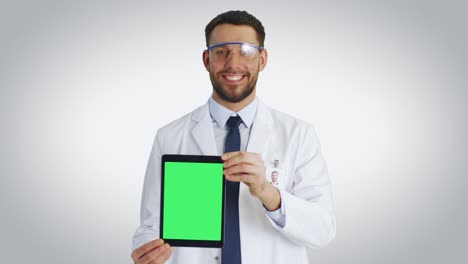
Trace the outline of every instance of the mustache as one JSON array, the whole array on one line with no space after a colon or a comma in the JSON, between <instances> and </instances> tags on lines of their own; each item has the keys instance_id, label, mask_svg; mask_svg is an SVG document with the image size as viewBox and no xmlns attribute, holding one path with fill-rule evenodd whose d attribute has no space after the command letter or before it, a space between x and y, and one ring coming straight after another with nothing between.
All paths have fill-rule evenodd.
<instances>
[{"instance_id":1,"label":"mustache","mask_svg":"<svg viewBox=\"0 0 468 264\"><path fill-rule=\"evenodd\" d=\"M226 70L218 72L218 74L228 74L243 75L249 75L249 73L248 72L240 71L233 71Z\"/></svg>"}]
</instances>

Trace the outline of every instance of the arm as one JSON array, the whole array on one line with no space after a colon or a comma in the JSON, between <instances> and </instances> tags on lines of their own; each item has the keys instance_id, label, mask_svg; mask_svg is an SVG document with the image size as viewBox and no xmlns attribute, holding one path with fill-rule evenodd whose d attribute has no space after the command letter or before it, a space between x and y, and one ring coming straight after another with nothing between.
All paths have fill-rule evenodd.
<instances>
[{"instance_id":1,"label":"arm","mask_svg":"<svg viewBox=\"0 0 468 264\"><path fill-rule=\"evenodd\" d=\"M168 259L164 257L166 256L170 257L173 250L169 247L170 250L161 247L168 244L159 243L154 241L163 241L159 239L160 203L160 193L161 185L160 181L161 177L161 148L159 132L155 138L147 166L145 175L140 212L140 225L133 236L132 257L135 261L135 263L141 263L136 261L141 258L147 256L146 258L158 258L162 253L162 264ZM148 255L147 252L154 252ZM155 249L160 248L159 251Z\"/></svg>"},{"instance_id":2,"label":"arm","mask_svg":"<svg viewBox=\"0 0 468 264\"><path fill-rule=\"evenodd\" d=\"M251 194L259 199L268 211L274 211L281 207L285 218L285 225L282 227L269 217L271 224L278 230L291 240L302 245L313 248L324 246L330 242L335 236L335 216L332 205L329 178L325 162L320 152L320 146L317 138L311 127L305 129L297 148L295 155L291 160L296 160L295 167L294 183L290 192L280 191L266 182L264 162L259 154L244 152L231 152L223 155L226 180L241 181L248 185Z\"/></svg>"},{"instance_id":3,"label":"arm","mask_svg":"<svg viewBox=\"0 0 468 264\"><path fill-rule=\"evenodd\" d=\"M270 219L273 226L291 240L311 248L315 248L324 246L330 242L335 237L336 231L336 220L333 208L330 186L330 182L327 169L326 164L320 151L320 146L317 136L310 126L305 132L297 150L294 180L294 184L290 192L281 191L285 217L285 227L278 227L275 222Z\"/></svg>"}]
</instances>

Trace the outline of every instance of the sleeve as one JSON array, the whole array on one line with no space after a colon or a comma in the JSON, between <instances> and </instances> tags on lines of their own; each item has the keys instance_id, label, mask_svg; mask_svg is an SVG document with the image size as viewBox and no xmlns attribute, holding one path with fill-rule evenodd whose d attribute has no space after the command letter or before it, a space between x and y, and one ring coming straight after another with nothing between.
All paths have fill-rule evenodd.
<instances>
[{"instance_id":1,"label":"sleeve","mask_svg":"<svg viewBox=\"0 0 468 264\"><path fill-rule=\"evenodd\" d=\"M284 207L284 203L281 203L280 208L274 211L268 211L264 206L264 210L266 214L271 220L275 222L276 226L278 226L282 228L285 226L285 220ZM283 195L281 190L279 188L278 190L280 194L281 200L282 202L283 200Z\"/></svg>"},{"instance_id":2,"label":"sleeve","mask_svg":"<svg viewBox=\"0 0 468 264\"><path fill-rule=\"evenodd\" d=\"M336 232L336 219L332 203L331 188L326 164L320 150L320 144L313 128L309 127L305 132L299 144L295 158L294 183L292 189L288 192L284 191L281 193L282 203L284 207L285 220L285 224L282 228L273 219L269 218L272 225L292 241L310 248L318 248L326 245L334 239Z\"/></svg>"},{"instance_id":3,"label":"sleeve","mask_svg":"<svg viewBox=\"0 0 468 264\"><path fill-rule=\"evenodd\" d=\"M155 138L147 165L144 182L140 210L140 225L133 236L132 251L144 244L152 240L159 238L160 204L160 200L161 156L161 148L159 136L159 131Z\"/></svg>"}]
</instances>

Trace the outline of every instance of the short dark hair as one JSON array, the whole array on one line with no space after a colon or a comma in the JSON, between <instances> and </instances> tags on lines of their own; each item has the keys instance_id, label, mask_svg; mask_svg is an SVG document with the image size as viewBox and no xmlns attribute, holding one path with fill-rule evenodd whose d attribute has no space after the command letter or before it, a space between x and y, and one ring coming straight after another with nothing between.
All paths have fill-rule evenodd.
<instances>
[{"instance_id":1,"label":"short dark hair","mask_svg":"<svg viewBox=\"0 0 468 264\"><path fill-rule=\"evenodd\" d=\"M260 44L260 46L264 46L265 36L265 31L263 26L261 22L257 18L245 11L241 11L237 10L238 11L230 11L220 14L210 21L207 25L205 29L206 46L209 47L209 38L211 33L216 26L222 24L244 25L251 26L255 30L257 34L257 38Z\"/></svg>"}]
</instances>

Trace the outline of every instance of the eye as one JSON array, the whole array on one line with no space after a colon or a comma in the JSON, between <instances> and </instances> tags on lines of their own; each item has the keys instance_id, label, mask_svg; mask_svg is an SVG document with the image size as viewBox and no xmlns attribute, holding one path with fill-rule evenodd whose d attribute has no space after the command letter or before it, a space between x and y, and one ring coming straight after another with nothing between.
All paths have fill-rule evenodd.
<instances>
[{"instance_id":1,"label":"eye","mask_svg":"<svg viewBox=\"0 0 468 264\"><path fill-rule=\"evenodd\" d=\"M244 45L243 47L242 45L241 51L241 55L245 57L251 57L255 55L256 53L256 49L252 47Z\"/></svg>"},{"instance_id":2,"label":"eye","mask_svg":"<svg viewBox=\"0 0 468 264\"><path fill-rule=\"evenodd\" d=\"M222 50L216 50L215 53L216 55L221 56L226 54L226 51Z\"/></svg>"},{"instance_id":3,"label":"eye","mask_svg":"<svg viewBox=\"0 0 468 264\"><path fill-rule=\"evenodd\" d=\"M228 56L229 55L229 51L227 49L223 48L220 48L216 49L213 51L215 56L222 57Z\"/></svg>"}]
</instances>

